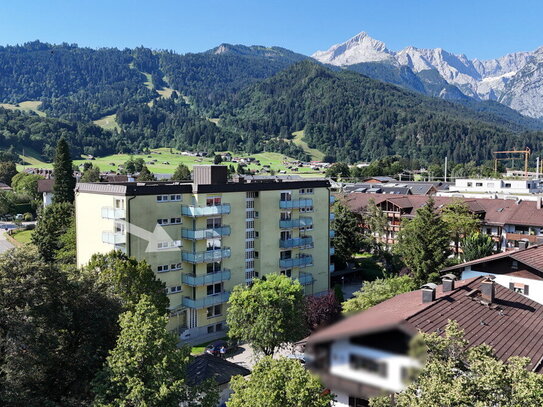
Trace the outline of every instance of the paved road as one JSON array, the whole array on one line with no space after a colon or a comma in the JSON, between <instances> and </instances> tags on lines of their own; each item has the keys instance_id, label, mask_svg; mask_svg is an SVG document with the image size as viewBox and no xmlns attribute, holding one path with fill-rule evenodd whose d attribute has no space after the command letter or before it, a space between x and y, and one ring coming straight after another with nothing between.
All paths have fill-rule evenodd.
<instances>
[{"instance_id":1,"label":"paved road","mask_svg":"<svg viewBox=\"0 0 543 407\"><path fill-rule=\"evenodd\" d=\"M8 242L4 234L4 229L0 230L0 254L14 247L10 242Z\"/></svg>"}]
</instances>

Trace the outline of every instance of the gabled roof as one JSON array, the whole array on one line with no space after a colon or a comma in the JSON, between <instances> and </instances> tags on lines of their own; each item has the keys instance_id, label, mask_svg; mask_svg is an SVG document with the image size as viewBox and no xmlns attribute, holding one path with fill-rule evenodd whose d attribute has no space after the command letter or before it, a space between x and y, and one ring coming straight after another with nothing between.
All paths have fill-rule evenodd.
<instances>
[{"instance_id":1,"label":"gabled roof","mask_svg":"<svg viewBox=\"0 0 543 407\"><path fill-rule=\"evenodd\" d=\"M55 179L45 179L41 180L41 179L37 181L38 192L40 193L49 192L53 192L54 180Z\"/></svg>"},{"instance_id":2,"label":"gabled roof","mask_svg":"<svg viewBox=\"0 0 543 407\"><path fill-rule=\"evenodd\" d=\"M226 360L219 357L208 354L201 354L203 355L196 356L187 369L187 383L190 385L197 385L209 379L214 379L218 385L229 383L232 377L236 375L240 375L245 376L251 374L250 370L239 365Z\"/></svg>"},{"instance_id":3,"label":"gabled roof","mask_svg":"<svg viewBox=\"0 0 543 407\"><path fill-rule=\"evenodd\" d=\"M485 343L493 347L497 357L505 361L511 356L530 357L529 369L540 372L543 358L543 306L533 300L495 283L495 299L492 307L483 304L477 297L477 292L484 277L480 277L457 282L454 291L443 293L442 286L438 286L435 300L429 303L422 303L422 294L420 290L402 294L352 316L329 327L309 337L308 344L332 342L339 339L396 329L400 329L405 332L443 332L449 320L455 320L464 331L465 337L472 346Z\"/></svg>"},{"instance_id":4,"label":"gabled roof","mask_svg":"<svg viewBox=\"0 0 543 407\"><path fill-rule=\"evenodd\" d=\"M447 268L443 270L444 272L456 270L475 265L486 263L505 258L510 258L536 270L543 273L543 245L535 245L523 250L515 249L511 251L503 252L467 262L461 263Z\"/></svg>"}]
</instances>

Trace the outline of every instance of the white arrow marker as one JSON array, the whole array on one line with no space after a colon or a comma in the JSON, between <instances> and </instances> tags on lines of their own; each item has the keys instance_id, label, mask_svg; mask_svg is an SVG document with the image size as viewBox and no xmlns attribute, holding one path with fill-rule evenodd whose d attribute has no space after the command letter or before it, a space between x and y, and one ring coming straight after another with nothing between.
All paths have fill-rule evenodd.
<instances>
[{"instance_id":1,"label":"white arrow marker","mask_svg":"<svg viewBox=\"0 0 543 407\"><path fill-rule=\"evenodd\" d=\"M174 243L171 237L161 225L157 224L153 232L148 231L138 226L128 222L122 221L124 225L127 232L139 238L148 242L146 252L155 252L159 251L161 252L180 251L180 247L170 246ZM168 248L164 248L158 249L158 243L168 243Z\"/></svg>"}]
</instances>

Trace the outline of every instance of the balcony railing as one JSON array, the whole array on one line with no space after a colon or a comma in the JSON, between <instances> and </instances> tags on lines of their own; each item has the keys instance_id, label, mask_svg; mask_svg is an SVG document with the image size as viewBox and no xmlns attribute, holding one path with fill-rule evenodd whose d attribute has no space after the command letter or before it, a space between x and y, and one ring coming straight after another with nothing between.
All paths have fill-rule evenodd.
<instances>
[{"instance_id":1,"label":"balcony railing","mask_svg":"<svg viewBox=\"0 0 543 407\"><path fill-rule=\"evenodd\" d=\"M280 220L279 224L280 228L284 229L295 228L306 227L311 226L313 225L313 221L311 217L302 217L298 219L284 220Z\"/></svg>"},{"instance_id":2,"label":"balcony railing","mask_svg":"<svg viewBox=\"0 0 543 407\"><path fill-rule=\"evenodd\" d=\"M281 209L293 209L305 207L309 207L313 206L313 200L311 199L299 199L297 200L292 200L288 201L284 200L279 201L280 210Z\"/></svg>"},{"instance_id":3,"label":"balcony railing","mask_svg":"<svg viewBox=\"0 0 543 407\"><path fill-rule=\"evenodd\" d=\"M335 230L332 230L332 228L329 232L329 234L330 238L334 238L335 236Z\"/></svg>"},{"instance_id":4,"label":"balcony railing","mask_svg":"<svg viewBox=\"0 0 543 407\"><path fill-rule=\"evenodd\" d=\"M225 269L217 272L204 275L200 275L196 276L191 274L186 273L182 275L182 282L187 285L195 287L196 286L201 286L223 281L230 280L231 274L230 270Z\"/></svg>"},{"instance_id":5,"label":"balcony railing","mask_svg":"<svg viewBox=\"0 0 543 407\"><path fill-rule=\"evenodd\" d=\"M280 240L279 243L280 248L299 248L297 247L303 248L301 247L309 248L313 247L313 241L312 237L303 237L301 238L295 238Z\"/></svg>"},{"instance_id":6,"label":"balcony railing","mask_svg":"<svg viewBox=\"0 0 543 407\"><path fill-rule=\"evenodd\" d=\"M331 212L330 215L330 221L334 221L335 219L335 213Z\"/></svg>"},{"instance_id":7,"label":"balcony railing","mask_svg":"<svg viewBox=\"0 0 543 407\"><path fill-rule=\"evenodd\" d=\"M229 236L231 231L230 226L223 226L217 228L207 229L193 230L185 228L181 230L181 236L186 239L193 240L200 240L204 239L217 238L223 236Z\"/></svg>"},{"instance_id":8,"label":"balcony railing","mask_svg":"<svg viewBox=\"0 0 543 407\"><path fill-rule=\"evenodd\" d=\"M120 209L111 207L102 207L101 210L101 214L102 218L107 219L124 219L126 215L124 209Z\"/></svg>"},{"instance_id":9,"label":"balcony railing","mask_svg":"<svg viewBox=\"0 0 543 407\"><path fill-rule=\"evenodd\" d=\"M121 244L125 244L126 242L126 234L122 233L106 232L102 232L102 239L103 243L114 244L114 245Z\"/></svg>"},{"instance_id":10,"label":"balcony railing","mask_svg":"<svg viewBox=\"0 0 543 407\"><path fill-rule=\"evenodd\" d=\"M336 200L335 196L331 195L330 198L330 205L334 204Z\"/></svg>"},{"instance_id":11,"label":"balcony railing","mask_svg":"<svg viewBox=\"0 0 543 407\"><path fill-rule=\"evenodd\" d=\"M298 279L301 285L308 285L312 284L314 280L312 275L313 274L300 272L300 275Z\"/></svg>"},{"instance_id":12,"label":"balcony railing","mask_svg":"<svg viewBox=\"0 0 543 407\"><path fill-rule=\"evenodd\" d=\"M192 299L188 297L183 297L182 302L183 305L189 308L195 309L199 309L220 304L227 302L230 294L230 292L223 292L218 294L207 296L203 298L197 299Z\"/></svg>"},{"instance_id":13,"label":"balcony railing","mask_svg":"<svg viewBox=\"0 0 543 407\"><path fill-rule=\"evenodd\" d=\"M335 270L335 264L331 263L333 264L330 264L329 269L330 273L333 273Z\"/></svg>"},{"instance_id":14,"label":"balcony railing","mask_svg":"<svg viewBox=\"0 0 543 407\"><path fill-rule=\"evenodd\" d=\"M223 249L218 249L199 252L194 252L182 251L182 260L193 264L200 263L214 262L219 261L225 258L229 258L231 254L230 248L221 248Z\"/></svg>"},{"instance_id":15,"label":"balcony railing","mask_svg":"<svg viewBox=\"0 0 543 407\"><path fill-rule=\"evenodd\" d=\"M330 256L334 255L335 253L335 249L334 247L330 247Z\"/></svg>"},{"instance_id":16,"label":"balcony railing","mask_svg":"<svg viewBox=\"0 0 543 407\"><path fill-rule=\"evenodd\" d=\"M280 267L283 269L291 268L296 267L304 267L311 266L313 263L312 256L310 255L303 255L305 256L300 256L295 258L287 259L280 259L279 262Z\"/></svg>"},{"instance_id":17,"label":"balcony railing","mask_svg":"<svg viewBox=\"0 0 543 407\"><path fill-rule=\"evenodd\" d=\"M194 217L199 217L216 215L229 214L230 212L230 204L223 204L222 205L208 206L181 205L181 212L183 216Z\"/></svg>"}]
</instances>

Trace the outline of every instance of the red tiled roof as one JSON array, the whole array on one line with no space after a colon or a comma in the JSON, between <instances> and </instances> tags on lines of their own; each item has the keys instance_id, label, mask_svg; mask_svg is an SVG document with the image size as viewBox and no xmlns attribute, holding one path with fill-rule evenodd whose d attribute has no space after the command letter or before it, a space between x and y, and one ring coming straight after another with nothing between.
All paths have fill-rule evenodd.
<instances>
[{"instance_id":1,"label":"red tiled roof","mask_svg":"<svg viewBox=\"0 0 543 407\"><path fill-rule=\"evenodd\" d=\"M537 203L534 201L522 201L518 202L514 200L504 199L480 199L470 198L470 199L451 197L433 196L436 207L441 207L450 203L456 200L464 201L469 207L471 211L478 213L484 213L484 220L486 224L502 226L508 224L543 227L543 209L537 209ZM426 203L429 197L425 195L407 195L390 197L385 195L377 194L358 193L354 192L343 196L346 203L353 211L361 211L366 207L370 199L374 199L377 204L387 200L404 209L412 208L408 214L414 215L418 209Z\"/></svg>"},{"instance_id":2,"label":"red tiled roof","mask_svg":"<svg viewBox=\"0 0 543 407\"><path fill-rule=\"evenodd\" d=\"M422 303L422 294L420 290L399 295L395 297L337 323L309 337L308 344L328 342L343 338L398 328L408 332L443 332L449 320L456 320L464 331L465 337L472 346L485 343L493 347L497 357L504 360L512 356L521 356L531 358L529 369L540 372L543 355L543 306L527 297L499 285L495 285L495 302L498 308L492 308L482 304L479 300L474 300L465 294L480 287L483 277L456 282L456 289L446 293L442 293L442 286L438 286L436 293L436 300L430 303Z\"/></svg>"}]
</instances>

